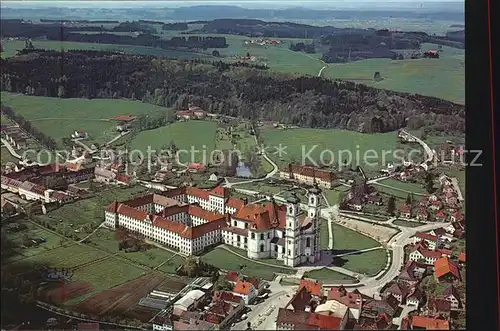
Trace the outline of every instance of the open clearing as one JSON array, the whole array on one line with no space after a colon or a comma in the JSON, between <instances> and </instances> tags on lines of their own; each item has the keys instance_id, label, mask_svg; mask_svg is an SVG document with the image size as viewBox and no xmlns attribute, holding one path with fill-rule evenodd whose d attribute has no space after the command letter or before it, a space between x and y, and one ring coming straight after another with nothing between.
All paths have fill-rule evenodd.
<instances>
[{"instance_id":1,"label":"open clearing","mask_svg":"<svg viewBox=\"0 0 500 331\"><path fill-rule=\"evenodd\" d=\"M382 151L395 151L397 144L397 137L394 132L375 134L368 134L351 131L335 129L320 129L298 128L296 129L280 130L276 129L270 130L262 130L265 145L269 147L269 157L273 159L279 166L283 167L289 162L295 161L302 164L303 155L306 162L309 161L306 155L310 155L313 160L318 164L337 166L339 162L349 161L349 155L352 155L352 165L365 164L363 162L366 151L370 150L374 151L367 154L371 163L375 163L372 167L363 165L365 172L374 172L381 166L383 158ZM282 147L287 146L282 156L278 156L275 151L281 145ZM392 161L394 157L393 153L390 153L384 157L386 163ZM324 151L329 151L333 152L324 152L322 162L320 154ZM378 157L372 157L376 151Z\"/></svg>"},{"instance_id":2,"label":"open clearing","mask_svg":"<svg viewBox=\"0 0 500 331\"><path fill-rule=\"evenodd\" d=\"M211 157L211 153L215 148L215 138L217 127L217 123L212 121L190 120L192 121L178 122L156 129L139 132L132 140L131 145L131 150L139 150L147 154L148 147L160 151L163 146L167 146L173 140L177 148L186 152L179 153L179 162L201 162L205 164L209 163ZM192 148L196 151L191 153Z\"/></svg>"},{"instance_id":3,"label":"open clearing","mask_svg":"<svg viewBox=\"0 0 500 331\"><path fill-rule=\"evenodd\" d=\"M260 264L249 260L244 259L220 247L217 247L201 256L202 261L213 265L221 269L228 270L241 270L242 273L249 276L259 277L268 280L272 280L274 277L274 273L286 273L291 274L295 273L295 270L280 268L279 266L273 267L274 266Z\"/></svg>"},{"instance_id":4,"label":"open clearing","mask_svg":"<svg viewBox=\"0 0 500 331\"><path fill-rule=\"evenodd\" d=\"M369 276L375 275L386 266L387 262L387 252L383 249L379 249L358 254L354 254L337 258L334 260L334 265L347 269L351 271Z\"/></svg>"},{"instance_id":5,"label":"open clearing","mask_svg":"<svg viewBox=\"0 0 500 331\"><path fill-rule=\"evenodd\" d=\"M349 218L341 217L340 221L344 223L339 224L333 223L334 239L334 249L364 249L382 245L375 240L362 235L365 233L377 238L382 243L388 241L392 236L398 232L396 229L372 223L357 220ZM342 231L349 231L346 233L354 232L356 235L365 237L370 245L360 245L357 243L358 239L347 240L346 245L350 246L346 248L339 246L339 239L341 243L346 240L345 235ZM325 231L328 231L327 226ZM349 228L355 229L353 231ZM322 222L326 224L326 221Z\"/></svg>"},{"instance_id":6,"label":"open clearing","mask_svg":"<svg viewBox=\"0 0 500 331\"><path fill-rule=\"evenodd\" d=\"M363 84L373 87L403 92L414 93L446 99L458 103L465 104L465 81L464 50L457 49L443 46L439 59L408 59L395 61L388 59L370 59L341 64L331 64L323 71L322 75L327 78L334 79L358 81ZM437 45L429 44L422 44L422 50L437 49ZM374 72L379 72L384 79L378 82L373 81Z\"/></svg>"},{"instance_id":7,"label":"open clearing","mask_svg":"<svg viewBox=\"0 0 500 331\"><path fill-rule=\"evenodd\" d=\"M34 126L47 135L53 138L60 144L62 138L69 138L74 131L81 130L86 131L89 135L89 139L83 141L86 142L105 143L118 134L115 131L116 122L109 119L119 115L137 115L143 113L153 112L161 110L166 108L136 101L116 99L65 99L24 95L2 92L1 97L4 104L11 107L16 113L21 115L30 121Z\"/></svg>"}]
</instances>

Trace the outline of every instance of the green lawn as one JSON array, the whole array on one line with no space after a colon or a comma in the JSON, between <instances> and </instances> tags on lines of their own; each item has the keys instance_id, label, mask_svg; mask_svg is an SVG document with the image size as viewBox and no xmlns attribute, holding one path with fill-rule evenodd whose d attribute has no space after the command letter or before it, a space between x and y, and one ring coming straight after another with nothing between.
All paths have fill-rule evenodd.
<instances>
[{"instance_id":1,"label":"green lawn","mask_svg":"<svg viewBox=\"0 0 500 331\"><path fill-rule=\"evenodd\" d=\"M240 184L233 187L239 189L244 189L248 190L257 191L263 194L276 194L287 189L287 187L282 185L274 184L270 184L264 181L260 182L253 182L245 184Z\"/></svg>"},{"instance_id":2,"label":"green lawn","mask_svg":"<svg viewBox=\"0 0 500 331\"><path fill-rule=\"evenodd\" d=\"M40 221L49 224L61 233L78 238L82 238L93 231L96 227L104 221L104 209L115 200L121 201L130 199L139 194L148 190L141 186L133 186L135 187L116 188L102 192L91 198L79 200L73 203L64 205L60 208L48 213L47 215L41 215L37 217Z\"/></svg>"},{"instance_id":3,"label":"green lawn","mask_svg":"<svg viewBox=\"0 0 500 331\"><path fill-rule=\"evenodd\" d=\"M387 262L387 253L383 248L378 250L370 251L366 252L356 255L350 255L339 258L341 261L342 267L354 272L367 275L374 275L384 268Z\"/></svg>"},{"instance_id":4,"label":"green lawn","mask_svg":"<svg viewBox=\"0 0 500 331\"><path fill-rule=\"evenodd\" d=\"M390 179L385 179L378 182L378 183L396 188L405 191L407 191L419 194L427 194L427 192L424 187L423 188L421 184L415 183L405 182L394 179L388 178Z\"/></svg>"},{"instance_id":5,"label":"green lawn","mask_svg":"<svg viewBox=\"0 0 500 331\"><path fill-rule=\"evenodd\" d=\"M215 148L215 137L218 123L211 121L193 120L191 121L179 122L153 130L143 131L137 134L133 139L131 143L131 149L141 151L147 154L148 147L160 151L163 146L167 145L173 140L177 148L188 152L178 154L181 162L202 162L206 164L210 162L211 158L211 153ZM192 147L195 152L191 153Z\"/></svg>"},{"instance_id":6,"label":"green lawn","mask_svg":"<svg viewBox=\"0 0 500 331\"><path fill-rule=\"evenodd\" d=\"M393 196L402 200L406 200L406 197L407 199L409 193L400 190L394 189L388 187L377 185L376 186L376 182L373 186L377 189L376 190L384 196L385 195L386 195L388 199L389 196ZM415 199L418 199L418 196L415 196Z\"/></svg>"},{"instance_id":7,"label":"green lawn","mask_svg":"<svg viewBox=\"0 0 500 331\"><path fill-rule=\"evenodd\" d=\"M340 202L341 196L349 190L350 189L344 186L340 186L332 189L323 189L322 191L328 201L330 205L339 204Z\"/></svg>"},{"instance_id":8,"label":"green lawn","mask_svg":"<svg viewBox=\"0 0 500 331\"><path fill-rule=\"evenodd\" d=\"M141 46L128 45L112 44L87 43L73 42L46 41L33 41L34 48L42 49L59 50L63 49L67 51L72 50L94 50L120 52L143 55L150 55L160 57L166 57L170 59L188 60L196 58L205 58L210 56L208 55L192 52L188 52ZM2 52L1 57L4 58L15 56L17 51L24 48L24 41L10 41L6 40L4 43L4 52Z\"/></svg>"},{"instance_id":9,"label":"green lawn","mask_svg":"<svg viewBox=\"0 0 500 331\"><path fill-rule=\"evenodd\" d=\"M221 248L217 247L202 256L200 260L213 265L221 269L228 270L240 270L241 265L242 267L241 272L246 275L257 277L268 280L272 280L274 277L274 273L288 273L293 274L296 270L285 269L278 266L274 267L260 264L241 258L236 255Z\"/></svg>"},{"instance_id":10,"label":"green lawn","mask_svg":"<svg viewBox=\"0 0 500 331\"><path fill-rule=\"evenodd\" d=\"M307 278L314 279L327 283L329 282L333 282L341 280L355 280L352 277L327 268L323 268L317 270L309 271L305 273L303 278Z\"/></svg>"},{"instance_id":11,"label":"green lawn","mask_svg":"<svg viewBox=\"0 0 500 331\"><path fill-rule=\"evenodd\" d=\"M27 225L28 229L17 232L6 231L6 239L10 241L16 246L14 249L14 255L4 261L9 263L15 261L45 253L63 246L67 246L71 244L70 241L31 223L27 222L19 222ZM36 239L44 238L47 241L38 245L24 248L20 247L23 245L23 238Z\"/></svg>"},{"instance_id":12,"label":"green lawn","mask_svg":"<svg viewBox=\"0 0 500 331\"><path fill-rule=\"evenodd\" d=\"M116 240L114 231L106 229L99 229L89 238L88 243L90 246L94 246L114 254L115 252L119 256L136 263L144 265L148 267L155 268L159 266L159 270L168 273L174 273L176 268L183 262L184 258L171 252L155 247L150 248L146 251L134 252L129 252L119 251L118 246L118 241Z\"/></svg>"},{"instance_id":13,"label":"green lawn","mask_svg":"<svg viewBox=\"0 0 500 331\"><path fill-rule=\"evenodd\" d=\"M89 139L85 141L101 143L107 142L117 135L115 131L116 122L109 119L118 115L134 115L145 113L158 111L166 108L136 101L132 101L117 99L65 99L45 97L31 96L2 92L1 97L4 104L11 107L15 112L25 117L37 128L42 132L60 142L62 138L69 138L75 130L83 130L89 133Z\"/></svg>"},{"instance_id":14,"label":"green lawn","mask_svg":"<svg viewBox=\"0 0 500 331\"><path fill-rule=\"evenodd\" d=\"M394 132L379 134L365 134L347 130L331 129L330 130L320 129L300 128L296 129L280 130L278 129L262 131L265 143L269 148L269 157L273 159L280 167L284 167L288 162L295 162L302 163L302 157L306 158L305 161L310 161L305 157L308 155L319 165L334 166L338 166L339 160L344 161L349 161L349 155L353 165L361 165L367 174L375 172L380 168L383 158L387 163L394 159L394 152L397 146L397 138ZM280 144L285 147L283 155L274 154L276 149ZM387 155L383 156L383 151L391 151ZM323 153L323 160L321 160L321 153Z\"/></svg>"},{"instance_id":15,"label":"green lawn","mask_svg":"<svg viewBox=\"0 0 500 331\"><path fill-rule=\"evenodd\" d=\"M344 251L359 250L381 246L377 241L355 231L347 228L343 226L333 223L332 225L333 229L334 243L334 250L337 253L341 253ZM320 245L322 249L328 249L329 236L327 220L323 219L322 220L320 231L320 241Z\"/></svg>"},{"instance_id":16,"label":"green lawn","mask_svg":"<svg viewBox=\"0 0 500 331\"><path fill-rule=\"evenodd\" d=\"M352 80L373 87L403 92L414 93L437 97L463 104L465 100L465 81L464 50L444 47L439 59L423 59L394 61L389 59L370 59L341 64L332 64L322 72L322 76L333 79ZM379 72L384 79L378 82L373 80L374 72ZM431 48L437 48L437 45L425 44L421 47L424 51Z\"/></svg>"},{"instance_id":17,"label":"green lawn","mask_svg":"<svg viewBox=\"0 0 500 331\"><path fill-rule=\"evenodd\" d=\"M17 164L19 160L10 154L10 153L6 147L1 147L0 153L1 161L0 160L2 167L8 163L9 162L15 163Z\"/></svg>"}]
</instances>

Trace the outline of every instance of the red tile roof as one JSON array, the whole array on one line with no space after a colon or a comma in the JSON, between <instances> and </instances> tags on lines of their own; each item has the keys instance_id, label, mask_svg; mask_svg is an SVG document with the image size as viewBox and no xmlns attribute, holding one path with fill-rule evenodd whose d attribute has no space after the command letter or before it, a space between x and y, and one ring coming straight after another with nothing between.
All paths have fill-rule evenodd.
<instances>
[{"instance_id":1,"label":"red tile roof","mask_svg":"<svg viewBox=\"0 0 500 331\"><path fill-rule=\"evenodd\" d=\"M313 294L311 295L320 296L322 293L322 283L317 281L313 282L314 281L305 280L301 280L299 289L305 287L309 293Z\"/></svg>"},{"instance_id":2,"label":"red tile roof","mask_svg":"<svg viewBox=\"0 0 500 331\"><path fill-rule=\"evenodd\" d=\"M227 202L226 201L226 206L234 208L237 210L238 210L244 207L245 203L243 200L234 198L229 198Z\"/></svg>"},{"instance_id":3,"label":"red tile roof","mask_svg":"<svg viewBox=\"0 0 500 331\"><path fill-rule=\"evenodd\" d=\"M466 261L466 254L465 252L461 252L459 255L459 261L463 263L467 262Z\"/></svg>"},{"instance_id":4,"label":"red tile roof","mask_svg":"<svg viewBox=\"0 0 500 331\"><path fill-rule=\"evenodd\" d=\"M295 174L299 174L303 176L309 177L313 177L321 180L331 182L335 180L337 176L333 172L315 168L316 167L304 166L297 164L289 164L287 169L283 170L286 172Z\"/></svg>"},{"instance_id":5,"label":"red tile roof","mask_svg":"<svg viewBox=\"0 0 500 331\"><path fill-rule=\"evenodd\" d=\"M119 182L123 183L128 184L132 181L132 178L129 176L125 175L117 174L115 178L116 181Z\"/></svg>"},{"instance_id":6,"label":"red tile roof","mask_svg":"<svg viewBox=\"0 0 500 331\"><path fill-rule=\"evenodd\" d=\"M456 278L456 279L460 279L460 273L457 265L447 257L443 257L434 262L434 271L436 278L440 278L446 275L450 274Z\"/></svg>"},{"instance_id":7,"label":"red tile roof","mask_svg":"<svg viewBox=\"0 0 500 331\"><path fill-rule=\"evenodd\" d=\"M436 214L436 218L446 218L446 214L442 211L440 211Z\"/></svg>"},{"instance_id":8,"label":"red tile roof","mask_svg":"<svg viewBox=\"0 0 500 331\"><path fill-rule=\"evenodd\" d=\"M253 287L255 287L251 283L239 280L238 280L235 285L233 291L235 293L241 294L244 295L248 295Z\"/></svg>"},{"instance_id":9,"label":"red tile roof","mask_svg":"<svg viewBox=\"0 0 500 331\"><path fill-rule=\"evenodd\" d=\"M433 242L438 240L438 237L428 233L416 232L414 236L423 240L426 240L433 241Z\"/></svg>"},{"instance_id":10,"label":"red tile roof","mask_svg":"<svg viewBox=\"0 0 500 331\"><path fill-rule=\"evenodd\" d=\"M284 229L286 220L286 206L282 205L281 206L273 202L271 202L264 206L256 204L252 204L246 205L234 214L233 217L250 223L252 230L267 230L275 227Z\"/></svg>"},{"instance_id":11,"label":"red tile roof","mask_svg":"<svg viewBox=\"0 0 500 331\"><path fill-rule=\"evenodd\" d=\"M428 317L418 316L415 316L411 317L411 322L410 322L413 328L422 328L430 330L449 330L450 328L449 322L445 320L442 320Z\"/></svg>"},{"instance_id":12,"label":"red tile roof","mask_svg":"<svg viewBox=\"0 0 500 331\"><path fill-rule=\"evenodd\" d=\"M202 189L197 188L193 187L188 187L185 189L185 193L188 195L196 197L204 200L208 200L210 195L210 193L209 192Z\"/></svg>"},{"instance_id":13,"label":"red tile roof","mask_svg":"<svg viewBox=\"0 0 500 331\"><path fill-rule=\"evenodd\" d=\"M352 292L348 292L343 286L337 288L333 288L328 292L327 299L330 300L334 300L343 304L350 308L360 308L361 306L362 298L361 294L357 294Z\"/></svg>"},{"instance_id":14,"label":"red tile roof","mask_svg":"<svg viewBox=\"0 0 500 331\"><path fill-rule=\"evenodd\" d=\"M304 326L309 329L312 327L318 328L320 330L338 330L341 326L342 318L333 316L321 315L320 314L302 311L295 311L282 308L279 308L277 320L277 325L293 325L296 330L299 326L301 330Z\"/></svg>"},{"instance_id":15,"label":"red tile roof","mask_svg":"<svg viewBox=\"0 0 500 331\"><path fill-rule=\"evenodd\" d=\"M218 186L216 187L209 192L212 193L212 194L220 197L223 197L227 199L229 196L229 190L221 186Z\"/></svg>"},{"instance_id":16,"label":"red tile roof","mask_svg":"<svg viewBox=\"0 0 500 331\"><path fill-rule=\"evenodd\" d=\"M462 220L464 217L464 216L460 211L456 211L453 215L456 219L456 221Z\"/></svg>"},{"instance_id":17,"label":"red tile roof","mask_svg":"<svg viewBox=\"0 0 500 331\"><path fill-rule=\"evenodd\" d=\"M205 165L202 163L190 163L187 165L188 169L199 170L203 170L205 169Z\"/></svg>"},{"instance_id":18,"label":"red tile roof","mask_svg":"<svg viewBox=\"0 0 500 331\"><path fill-rule=\"evenodd\" d=\"M411 207L408 205L405 204L401 206L400 205L399 209L401 212L410 213L411 211Z\"/></svg>"},{"instance_id":19,"label":"red tile roof","mask_svg":"<svg viewBox=\"0 0 500 331\"><path fill-rule=\"evenodd\" d=\"M229 281L235 282L239 280L239 273L235 271L229 271L226 275L226 279Z\"/></svg>"},{"instance_id":20,"label":"red tile roof","mask_svg":"<svg viewBox=\"0 0 500 331\"><path fill-rule=\"evenodd\" d=\"M233 294L233 293L225 291L218 291L216 292L215 292L213 297L213 301L223 301L237 303L241 303L239 302L243 299L241 297Z\"/></svg>"}]
</instances>

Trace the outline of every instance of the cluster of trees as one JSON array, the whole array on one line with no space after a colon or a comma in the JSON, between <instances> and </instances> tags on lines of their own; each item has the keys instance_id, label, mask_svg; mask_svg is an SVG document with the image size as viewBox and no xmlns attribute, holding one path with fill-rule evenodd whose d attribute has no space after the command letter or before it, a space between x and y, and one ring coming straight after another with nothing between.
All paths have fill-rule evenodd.
<instances>
[{"instance_id":1,"label":"cluster of trees","mask_svg":"<svg viewBox=\"0 0 500 331\"><path fill-rule=\"evenodd\" d=\"M18 124L20 128L27 132L43 145L52 150L57 147L56 141L52 138L46 135L40 131L35 127L26 119L22 116L16 113L9 107L1 105L1 109L3 114L10 119Z\"/></svg>"},{"instance_id":2,"label":"cluster of trees","mask_svg":"<svg viewBox=\"0 0 500 331\"><path fill-rule=\"evenodd\" d=\"M409 126L412 130L427 127L430 131L465 132L465 110L464 106L436 98L419 95L380 90L351 82L325 80L318 77L292 77L251 68L232 67L222 71L211 63L203 60L187 61L160 60L138 55L96 55L73 52L64 53L64 66L61 68L61 52L45 52L24 62L14 59L1 59L2 73L0 79L1 89L5 91L55 97L106 98L129 98L168 107L185 108L189 102L213 113L229 116L270 120L297 126L320 128L340 128L362 132L386 132Z\"/></svg>"},{"instance_id":3,"label":"cluster of trees","mask_svg":"<svg viewBox=\"0 0 500 331\"><path fill-rule=\"evenodd\" d=\"M290 50L295 51L303 52L307 53L311 53L311 54L316 52L314 43L306 44L302 42L300 42L295 44L291 43L291 44L289 47Z\"/></svg>"},{"instance_id":4,"label":"cluster of trees","mask_svg":"<svg viewBox=\"0 0 500 331\"><path fill-rule=\"evenodd\" d=\"M137 22L133 21L131 22L127 21L121 23L114 27L110 29L110 31L115 32L135 32L152 33L156 33L156 29L150 27L145 23Z\"/></svg>"},{"instance_id":5,"label":"cluster of trees","mask_svg":"<svg viewBox=\"0 0 500 331\"><path fill-rule=\"evenodd\" d=\"M188 24L184 22L179 22L177 23L171 23L163 24L162 26L162 30L168 30L179 31L183 31L188 30Z\"/></svg>"},{"instance_id":6,"label":"cluster of trees","mask_svg":"<svg viewBox=\"0 0 500 331\"><path fill-rule=\"evenodd\" d=\"M200 277L213 277L214 279L219 276L219 269L212 265L206 263L193 256L189 256L185 261L177 270L176 273L181 276L186 276L191 278Z\"/></svg>"}]
</instances>

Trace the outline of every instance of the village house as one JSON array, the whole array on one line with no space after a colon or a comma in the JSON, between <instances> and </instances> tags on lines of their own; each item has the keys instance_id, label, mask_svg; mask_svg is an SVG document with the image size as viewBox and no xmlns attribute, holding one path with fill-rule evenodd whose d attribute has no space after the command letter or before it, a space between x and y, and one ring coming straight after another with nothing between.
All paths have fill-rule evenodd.
<instances>
[{"instance_id":1,"label":"village house","mask_svg":"<svg viewBox=\"0 0 500 331\"><path fill-rule=\"evenodd\" d=\"M466 254L465 252L461 252L459 255L458 259L460 264L463 266L466 264Z\"/></svg>"},{"instance_id":2,"label":"village house","mask_svg":"<svg viewBox=\"0 0 500 331\"><path fill-rule=\"evenodd\" d=\"M290 162L285 170L280 171L280 178L287 180L295 181L301 183L309 185L314 185L312 184L317 183L319 187L330 189L332 186L336 178L336 176L333 172L316 168L309 166L304 166L297 164L291 164Z\"/></svg>"},{"instance_id":3,"label":"village house","mask_svg":"<svg viewBox=\"0 0 500 331\"><path fill-rule=\"evenodd\" d=\"M411 218L411 206L405 204L399 207L399 209L400 217L405 218Z\"/></svg>"},{"instance_id":4,"label":"village house","mask_svg":"<svg viewBox=\"0 0 500 331\"><path fill-rule=\"evenodd\" d=\"M438 259L434 262L434 275L437 281L442 282L452 282L456 280L460 280L460 273L458 265L454 262L448 257L445 256Z\"/></svg>"},{"instance_id":5,"label":"village house","mask_svg":"<svg viewBox=\"0 0 500 331\"><path fill-rule=\"evenodd\" d=\"M454 285L450 284L444 291L443 294L443 298L449 302L452 310L458 310L462 308L462 304L459 292L458 291Z\"/></svg>"},{"instance_id":6,"label":"village house","mask_svg":"<svg viewBox=\"0 0 500 331\"><path fill-rule=\"evenodd\" d=\"M391 295L395 298L397 299L400 304L404 304L406 302L406 298L410 291L410 289L404 285L399 283L395 283L390 286L390 287L386 289L384 293L384 297L388 297Z\"/></svg>"},{"instance_id":7,"label":"village house","mask_svg":"<svg viewBox=\"0 0 500 331\"><path fill-rule=\"evenodd\" d=\"M422 222L428 221L429 215L428 211L424 208L420 208L417 214L417 219Z\"/></svg>"},{"instance_id":8,"label":"village house","mask_svg":"<svg viewBox=\"0 0 500 331\"><path fill-rule=\"evenodd\" d=\"M424 244L420 243L414 247L409 255L409 260L412 261L418 262L427 265L433 265L438 259L442 257L442 254L439 252L428 250Z\"/></svg>"},{"instance_id":9,"label":"village house","mask_svg":"<svg viewBox=\"0 0 500 331\"><path fill-rule=\"evenodd\" d=\"M105 168L101 167L95 167L94 171L94 175L95 179L96 182L109 183L113 182L116 177L117 174L115 172Z\"/></svg>"},{"instance_id":10,"label":"village house","mask_svg":"<svg viewBox=\"0 0 500 331\"><path fill-rule=\"evenodd\" d=\"M229 292L215 292L213 296L210 304L205 311L205 315L204 317L205 321L209 322L216 325L218 330L224 329L229 326L234 319L241 314L245 307L244 300L239 296L233 294Z\"/></svg>"},{"instance_id":11,"label":"village house","mask_svg":"<svg viewBox=\"0 0 500 331\"><path fill-rule=\"evenodd\" d=\"M438 247L440 246L442 241L440 236L433 235L429 233L416 232L414 236L410 238L412 244L416 244L421 242L425 242L426 245L429 250L434 250Z\"/></svg>"},{"instance_id":12,"label":"village house","mask_svg":"<svg viewBox=\"0 0 500 331\"><path fill-rule=\"evenodd\" d=\"M288 310L289 309L279 308L276 324L276 330L295 330L299 329L318 330L344 330L346 324L348 319L346 314L342 318L334 316L322 315L312 312Z\"/></svg>"},{"instance_id":13,"label":"village house","mask_svg":"<svg viewBox=\"0 0 500 331\"><path fill-rule=\"evenodd\" d=\"M424 293L423 292L420 288L416 286L411 289L406 299L406 303L408 306L412 306L418 308L422 302L424 297Z\"/></svg>"},{"instance_id":14,"label":"village house","mask_svg":"<svg viewBox=\"0 0 500 331\"><path fill-rule=\"evenodd\" d=\"M409 323L409 329L412 330L449 330L450 328L449 321L445 320L427 317L421 316L411 316Z\"/></svg>"},{"instance_id":15,"label":"village house","mask_svg":"<svg viewBox=\"0 0 500 331\"><path fill-rule=\"evenodd\" d=\"M87 139L89 136L87 132L81 130L79 131L74 131L71 136L71 138L76 139Z\"/></svg>"},{"instance_id":16,"label":"village house","mask_svg":"<svg viewBox=\"0 0 500 331\"><path fill-rule=\"evenodd\" d=\"M188 163L187 168L189 172L194 173L204 173L206 170L206 166L202 163Z\"/></svg>"},{"instance_id":17,"label":"village house","mask_svg":"<svg viewBox=\"0 0 500 331\"><path fill-rule=\"evenodd\" d=\"M433 211L438 211L442 208L442 204L441 201L437 200L430 200L430 204L429 209L431 209Z\"/></svg>"},{"instance_id":18,"label":"village house","mask_svg":"<svg viewBox=\"0 0 500 331\"><path fill-rule=\"evenodd\" d=\"M316 280L317 281L312 281L304 279L303 278L300 282L299 286L299 290L302 288L306 288L307 291L314 297L318 298L318 299L323 296L323 288L322 283Z\"/></svg>"},{"instance_id":19,"label":"village house","mask_svg":"<svg viewBox=\"0 0 500 331\"><path fill-rule=\"evenodd\" d=\"M244 301L247 305L251 303L256 298L257 294L257 290L252 283L244 281L238 280L234 286L233 291L234 294L242 297Z\"/></svg>"},{"instance_id":20,"label":"village house","mask_svg":"<svg viewBox=\"0 0 500 331\"><path fill-rule=\"evenodd\" d=\"M453 223L457 222L461 222L464 221L464 215L459 211L457 211L450 216L450 221Z\"/></svg>"}]
</instances>

